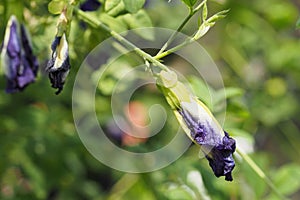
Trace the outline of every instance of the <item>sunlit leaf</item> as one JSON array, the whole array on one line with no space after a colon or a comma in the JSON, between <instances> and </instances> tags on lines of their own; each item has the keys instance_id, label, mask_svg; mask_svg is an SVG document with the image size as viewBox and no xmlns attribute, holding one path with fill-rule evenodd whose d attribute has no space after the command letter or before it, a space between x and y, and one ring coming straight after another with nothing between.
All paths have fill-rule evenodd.
<instances>
[{"instance_id":1,"label":"sunlit leaf","mask_svg":"<svg viewBox=\"0 0 300 200\"><path fill-rule=\"evenodd\" d=\"M100 15L100 19L105 23L113 30L117 32L122 32L127 30L127 28L122 21L109 15L105 13L103 13Z\"/></svg>"},{"instance_id":2,"label":"sunlit leaf","mask_svg":"<svg viewBox=\"0 0 300 200\"><path fill-rule=\"evenodd\" d=\"M66 4L66 2L62 0L52 0L48 5L48 11L53 14L60 14Z\"/></svg>"},{"instance_id":3,"label":"sunlit leaf","mask_svg":"<svg viewBox=\"0 0 300 200\"><path fill-rule=\"evenodd\" d=\"M118 15L126 13L125 6L122 0L107 0L106 2L105 0L105 4L104 8L107 13L108 14L115 17L115 16L119 16Z\"/></svg>"},{"instance_id":4,"label":"sunlit leaf","mask_svg":"<svg viewBox=\"0 0 300 200\"><path fill-rule=\"evenodd\" d=\"M145 3L145 0L123 0L125 7L125 9L131 13L135 13L141 9Z\"/></svg>"},{"instance_id":5,"label":"sunlit leaf","mask_svg":"<svg viewBox=\"0 0 300 200\"><path fill-rule=\"evenodd\" d=\"M126 22L130 29L136 29L132 31L136 32L139 36L140 36L148 40L154 40L154 31L151 29L139 29L137 28L152 27L152 22L150 18L146 12L144 11L146 10L139 10L137 13L133 14L125 14L123 18L125 22Z\"/></svg>"},{"instance_id":6,"label":"sunlit leaf","mask_svg":"<svg viewBox=\"0 0 300 200\"><path fill-rule=\"evenodd\" d=\"M196 3L198 0L181 0L189 7L193 7Z\"/></svg>"}]
</instances>

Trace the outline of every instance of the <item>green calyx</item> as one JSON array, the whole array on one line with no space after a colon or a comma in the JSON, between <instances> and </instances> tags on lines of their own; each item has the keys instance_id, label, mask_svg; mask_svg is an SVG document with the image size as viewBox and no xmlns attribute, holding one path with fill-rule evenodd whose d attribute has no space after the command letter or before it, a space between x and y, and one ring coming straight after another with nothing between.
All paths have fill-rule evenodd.
<instances>
[{"instance_id":1,"label":"green calyx","mask_svg":"<svg viewBox=\"0 0 300 200\"><path fill-rule=\"evenodd\" d=\"M176 73L173 71L162 71L158 74L157 79L157 86L163 93L168 103L174 111L180 109L180 103L183 102L190 102L190 101L192 94L186 87L182 82L178 81Z\"/></svg>"}]
</instances>

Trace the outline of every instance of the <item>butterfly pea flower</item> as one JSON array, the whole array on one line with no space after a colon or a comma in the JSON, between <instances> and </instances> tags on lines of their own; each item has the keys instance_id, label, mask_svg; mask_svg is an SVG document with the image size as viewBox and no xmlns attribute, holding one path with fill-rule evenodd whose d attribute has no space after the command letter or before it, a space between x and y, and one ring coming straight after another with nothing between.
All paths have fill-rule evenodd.
<instances>
[{"instance_id":1,"label":"butterfly pea flower","mask_svg":"<svg viewBox=\"0 0 300 200\"><path fill-rule=\"evenodd\" d=\"M175 72L170 71L170 72L163 71L158 75L157 84L160 89L161 89L165 96L167 101L173 110L181 126L189 138L195 143L201 147L201 151L204 153L206 158L209 162L209 164L217 177L224 176L226 181L232 181L232 171L235 166L234 160L232 155L234 152L236 147L235 140L229 136L227 132L225 132L206 106L195 96L188 90L184 84L177 80L177 76Z\"/></svg>"},{"instance_id":2,"label":"butterfly pea flower","mask_svg":"<svg viewBox=\"0 0 300 200\"><path fill-rule=\"evenodd\" d=\"M67 42L65 33L60 37L56 36L51 46L52 54L52 55L47 65L46 71L49 73L49 77L52 87L58 89L55 94L59 94L62 91L65 81L70 69L69 55L68 50L68 42Z\"/></svg>"},{"instance_id":3,"label":"butterfly pea flower","mask_svg":"<svg viewBox=\"0 0 300 200\"><path fill-rule=\"evenodd\" d=\"M38 62L36 58L33 53L29 35L24 25L20 26L15 16L11 16L8 22L7 27L5 33L4 41L2 45L1 58L1 62L4 69L4 73L7 79L7 83L6 90L7 93L14 93L22 90L29 84L35 81L37 75L38 69Z\"/></svg>"}]
</instances>

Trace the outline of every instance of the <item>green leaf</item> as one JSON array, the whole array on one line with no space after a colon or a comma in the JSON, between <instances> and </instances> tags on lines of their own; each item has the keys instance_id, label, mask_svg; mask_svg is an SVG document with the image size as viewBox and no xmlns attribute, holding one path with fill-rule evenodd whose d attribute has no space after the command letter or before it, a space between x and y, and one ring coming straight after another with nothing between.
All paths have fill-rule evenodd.
<instances>
[{"instance_id":1,"label":"green leaf","mask_svg":"<svg viewBox=\"0 0 300 200\"><path fill-rule=\"evenodd\" d=\"M118 16L118 15L126 13L125 6L123 2L124 1L118 0L108 0L105 2L104 9L106 12L108 14L112 16Z\"/></svg>"},{"instance_id":2,"label":"green leaf","mask_svg":"<svg viewBox=\"0 0 300 200\"><path fill-rule=\"evenodd\" d=\"M121 20L113 17L105 13L102 13L100 16L100 20L106 24L113 30L117 32L123 32L127 30L127 28Z\"/></svg>"},{"instance_id":3,"label":"green leaf","mask_svg":"<svg viewBox=\"0 0 300 200\"><path fill-rule=\"evenodd\" d=\"M148 27L152 27L152 22L150 18L143 8L141 11L140 9L137 13L133 14L127 14L123 16L123 19L130 29L134 29L133 31L140 36L145 39L150 40L154 40L154 31L151 29L140 29L138 28Z\"/></svg>"},{"instance_id":4,"label":"green leaf","mask_svg":"<svg viewBox=\"0 0 300 200\"><path fill-rule=\"evenodd\" d=\"M230 87L226 87L228 88L225 88L226 99L233 98L233 97L242 96L244 94L244 90L240 88Z\"/></svg>"},{"instance_id":5,"label":"green leaf","mask_svg":"<svg viewBox=\"0 0 300 200\"><path fill-rule=\"evenodd\" d=\"M60 14L65 6L66 4L66 2L61 0L52 0L48 5L48 11L53 14Z\"/></svg>"},{"instance_id":6,"label":"green leaf","mask_svg":"<svg viewBox=\"0 0 300 200\"><path fill-rule=\"evenodd\" d=\"M121 1L122 0L106 0L105 2L104 9L106 12L111 10L117 6Z\"/></svg>"},{"instance_id":7,"label":"green leaf","mask_svg":"<svg viewBox=\"0 0 300 200\"><path fill-rule=\"evenodd\" d=\"M275 178L272 180L274 180L274 184L275 184L279 192L284 195L288 195L292 194L298 190L300 186L300 166L299 166L295 164L290 164L282 167L275 173L274 172Z\"/></svg>"},{"instance_id":8,"label":"green leaf","mask_svg":"<svg viewBox=\"0 0 300 200\"><path fill-rule=\"evenodd\" d=\"M131 13L135 13L139 11L143 6L145 4L145 0L123 0L125 7L126 10Z\"/></svg>"},{"instance_id":9,"label":"green leaf","mask_svg":"<svg viewBox=\"0 0 300 200\"><path fill-rule=\"evenodd\" d=\"M219 12L215 14L207 20L209 23L213 23L221 19L225 18L227 14L229 11L229 9L225 10Z\"/></svg>"},{"instance_id":10,"label":"green leaf","mask_svg":"<svg viewBox=\"0 0 300 200\"><path fill-rule=\"evenodd\" d=\"M244 90L243 90L240 88L229 87L227 88L221 89L216 92L214 96L214 104L217 104L221 102L234 97L242 96L244 94Z\"/></svg>"},{"instance_id":11,"label":"green leaf","mask_svg":"<svg viewBox=\"0 0 300 200\"><path fill-rule=\"evenodd\" d=\"M181 0L189 7L193 7L197 1L198 0Z\"/></svg>"}]
</instances>

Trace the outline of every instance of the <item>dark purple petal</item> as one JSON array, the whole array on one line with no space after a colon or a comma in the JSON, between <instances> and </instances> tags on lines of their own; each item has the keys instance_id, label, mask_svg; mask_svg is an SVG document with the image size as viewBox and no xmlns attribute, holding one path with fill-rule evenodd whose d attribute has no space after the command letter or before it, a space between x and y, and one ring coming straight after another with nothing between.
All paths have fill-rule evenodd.
<instances>
[{"instance_id":1,"label":"dark purple petal","mask_svg":"<svg viewBox=\"0 0 300 200\"><path fill-rule=\"evenodd\" d=\"M55 70L49 70L49 77L51 84L52 87L58 89L55 94L59 94L62 90L65 82L66 76L68 75L70 67L69 61L69 57L67 57L63 64L59 69ZM49 61L49 63L53 63L53 61Z\"/></svg>"},{"instance_id":2,"label":"dark purple petal","mask_svg":"<svg viewBox=\"0 0 300 200\"><path fill-rule=\"evenodd\" d=\"M25 25L21 25L21 38L23 50L24 50L25 58L29 67L32 71L35 77L37 76L38 68L39 66L37 58L34 56L31 45L29 41L28 34L27 36L26 30L24 26Z\"/></svg>"},{"instance_id":3,"label":"dark purple petal","mask_svg":"<svg viewBox=\"0 0 300 200\"><path fill-rule=\"evenodd\" d=\"M94 11L98 9L101 5L101 3L97 0L87 0L82 4L80 5L80 9L84 11Z\"/></svg>"},{"instance_id":4,"label":"dark purple petal","mask_svg":"<svg viewBox=\"0 0 300 200\"><path fill-rule=\"evenodd\" d=\"M55 37L55 38L51 45L51 49L54 53L55 52L57 47L59 44L62 37Z\"/></svg>"},{"instance_id":5,"label":"dark purple petal","mask_svg":"<svg viewBox=\"0 0 300 200\"><path fill-rule=\"evenodd\" d=\"M19 40L18 31L18 25L16 21L14 19L11 24L10 30L10 34L7 46L7 52L10 57L19 57L21 52L21 48Z\"/></svg>"},{"instance_id":6,"label":"dark purple petal","mask_svg":"<svg viewBox=\"0 0 300 200\"><path fill-rule=\"evenodd\" d=\"M18 68L15 76L10 78L10 79L8 78L6 90L6 92L11 93L21 91L29 84L35 81L35 77L36 77L25 57L23 56L21 60L22 61L19 67Z\"/></svg>"},{"instance_id":7,"label":"dark purple petal","mask_svg":"<svg viewBox=\"0 0 300 200\"><path fill-rule=\"evenodd\" d=\"M222 140L222 143L214 147L213 148L210 153L206 157L208 160L210 165L214 172L214 173L217 177L221 176L225 176L225 180L229 181L233 181L232 175L231 173L235 166L235 163L232 154L234 153L236 146L235 140L228 136L228 133L225 132L225 135Z\"/></svg>"},{"instance_id":8,"label":"dark purple petal","mask_svg":"<svg viewBox=\"0 0 300 200\"><path fill-rule=\"evenodd\" d=\"M200 123L200 120L195 119L189 112L183 109L181 110L179 110L179 112L183 118L187 126L191 132L191 136L194 140L194 141L200 145L205 145L214 146L218 144L221 139L221 136L218 134L214 133L213 129L210 126L209 122L205 121L205 124L204 122Z\"/></svg>"},{"instance_id":9,"label":"dark purple petal","mask_svg":"<svg viewBox=\"0 0 300 200\"><path fill-rule=\"evenodd\" d=\"M25 56L23 56L22 59L22 65L19 70L18 73L17 79L18 85L19 88L21 89L28 85L30 83L34 82L35 80L35 75L31 68L30 64L27 60Z\"/></svg>"},{"instance_id":10,"label":"dark purple petal","mask_svg":"<svg viewBox=\"0 0 300 200\"><path fill-rule=\"evenodd\" d=\"M8 57L8 61L5 74L8 79L12 79L16 78L17 74L17 72L21 64L21 48L18 35L17 22L14 20L12 20L12 21L9 32L9 37L6 48L6 52Z\"/></svg>"}]
</instances>

